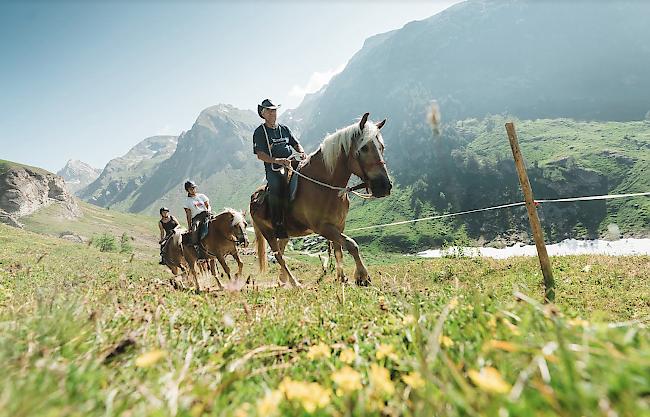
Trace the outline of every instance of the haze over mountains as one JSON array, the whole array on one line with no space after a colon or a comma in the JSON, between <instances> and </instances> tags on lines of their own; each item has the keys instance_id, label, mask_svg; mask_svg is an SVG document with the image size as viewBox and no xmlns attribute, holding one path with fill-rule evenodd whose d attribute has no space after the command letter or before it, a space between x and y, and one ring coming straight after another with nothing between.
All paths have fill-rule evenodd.
<instances>
[{"instance_id":1,"label":"haze over mountains","mask_svg":"<svg viewBox=\"0 0 650 417\"><path fill-rule=\"evenodd\" d=\"M298 108L284 113L280 119L299 135L307 151L314 150L326 133L349 124L367 110L373 119L390 118L384 130L389 168L402 187L417 186L417 196L412 202L439 210L459 210L486 205L489 201L518 196L515 182L496 181L488 174L506 169L494 161L504 156L486 152L496 145L474 139L489 137L499 141L499 126L488 116L498 114L521 119L565 118L601 121L642 121L650 109L650 45L649 4L642 2L540 2L524 0L498 1L473 0L458 4L431 18L407 24L404 28L369 38L340 74L319 92L307 96ZM129 156L139 146L152 152L150 137L123 157L110 162L100 177L79 194L95 204L136 212L156 213L159 206L167 205L179 214L183 196L182 183L189 177L198 182L200 190L211 197L214 207L233 206L243 209L256 186L262 183L263 168L252 153L251 133L262 120L253 112L222 104L203 110L190 130L178 136L178 146L171 146L172 138L156 139L170 145L141 159ZM562 172L563 189L606 192L628 182L632 188L650 184L650 178L634 164L644 164L648 137L638 135L638 125L634 130L638 144L629 148L616 145L617 152L642 152L625 156L631 160L620 164L614 174L597 170L608 165L595 163L591 156L587 165L580 163L584 153L572 152L571 169L553 161L541 161L540 179ZM440 105L445 125L441 137L433 138L425 118L430 104L435 99ZM617 133L613 131L601 137L602 142L592 144L603 153ZM599 220L589 227L595 234L608 213L600 211ZM635 182L625 181L627 169L642 180ZM456 124L460 120L488 118L486 122ZM521 227L521 219L504 219L505 223ZM552 194L554 181L545 180L545 189ZM485 171L481 180L473 178L479 167ZM566 125L554 123L535 125L542 128ZM573 230L580 220L562 227ZM494 191L492 197L484 198L485 189Z\"/></svg>"}]
</instances>

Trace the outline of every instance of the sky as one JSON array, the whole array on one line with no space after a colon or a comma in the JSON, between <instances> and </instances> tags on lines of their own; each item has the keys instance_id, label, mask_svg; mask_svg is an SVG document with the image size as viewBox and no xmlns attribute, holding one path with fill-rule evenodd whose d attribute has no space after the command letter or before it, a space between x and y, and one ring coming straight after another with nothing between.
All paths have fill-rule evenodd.
<instances>
[{"instance_id":1,"label":"sky","mask_svg":"<svg viewBox=\"0 0 650 417\"><path fill-rule=\"evenodd\" d=\"M369 36L400 28L410 21L425 19L460 0L378 1L211 1L183 2L142 0L138 1L26 1L0 0L0 158L57 171L70 159L79 159L101 169L110 159L120 156L146 137L161 134L178 134L189 129L202 109L222 102L252 111L264 97L282 103L284 109L297 107L306 92L316 91L345 66Z\"/></svg>"}]
</instances>

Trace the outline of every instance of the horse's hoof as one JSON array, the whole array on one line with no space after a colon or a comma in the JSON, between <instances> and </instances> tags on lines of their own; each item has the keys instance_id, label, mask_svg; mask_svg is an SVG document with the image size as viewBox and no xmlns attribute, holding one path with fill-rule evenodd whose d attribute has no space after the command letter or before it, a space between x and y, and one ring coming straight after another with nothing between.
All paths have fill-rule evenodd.
<instances>
[{"instance_id":1,"label":"horse's hoof","mask_svg":"<svg viewBox=\"0 0 650 417\"><path fill-rule=\"evenodd\" d=\"M356 285L360 286L365 287L369 286L371 284L371 280L370 277L365 277L365 279L363 278L357 278L356 281Z\"/></svg>"}]
</instances>

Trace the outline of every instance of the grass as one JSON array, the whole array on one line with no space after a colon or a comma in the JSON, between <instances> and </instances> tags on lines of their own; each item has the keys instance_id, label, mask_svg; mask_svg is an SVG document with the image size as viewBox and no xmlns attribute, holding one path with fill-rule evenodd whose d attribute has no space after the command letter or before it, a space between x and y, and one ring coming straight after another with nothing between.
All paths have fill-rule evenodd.
<instances>
[{"instance_id":1,"label":"grass","mask_svg":"<svg viewBox=\"0 0 650 417\"><path fill-rule=\"evenodd\" d=\"M650 257L569 257L552 259L557 285L557 305L545 307L538 304L541 278L536 259L422 259L394 256L369 266L374 283L369 289L335 283L330 272L319 282L320 267L313 259L291 254L291 266L306 287L300 291L269 286L275 280L275 265L267 275L258 275L253 256L245 256L245 271L255 282L240 292L195 293L173 289L167 282L170 274L138 248L133 258L0 225L0 416L201 416L309 415L504 416L650 416L650 336L646 326L650 308ZM352 262L346 255L346 273L351 274Z\"/></svg>"},{"instance_id":2,"label":"grass","mask_svg":"<svg viewBox=\"0 0 650 417\"><path fill-rule=\"evenodd\" d=\"M158 218L150 216L129 214L96 206L77 200L84 216L72 221L65 217L64 207L58 204L53 204L38 211L31 215L20 218L25 228L30 231L57 237L63 234L76 234L89 241L94 237L98 238L104 234L113 235L117 240L125 233L133 239L133 245L141 256L150 256L158 252L156 243L159 237Z\"/></svg>"},{"instance_id":3,"label":"grass","mask_svg":"<svg viewBox=\"0 0 650 417\"><path fill-rule=\"evenodd\" d=\"M0 175L3 174L11 169L20 168L26 168L41 174L43 175L50 174L49 172L41 168L31 166L10 161L0 159Z\"/></svg>"}]
</instances>

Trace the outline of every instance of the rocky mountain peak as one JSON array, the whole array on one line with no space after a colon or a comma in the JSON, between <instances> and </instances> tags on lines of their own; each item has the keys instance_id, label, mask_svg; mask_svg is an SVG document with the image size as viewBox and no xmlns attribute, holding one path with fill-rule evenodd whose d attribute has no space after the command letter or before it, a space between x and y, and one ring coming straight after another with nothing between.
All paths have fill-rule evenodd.
<instances>
[{"instance_id":1,"label":"rocky mountain peak","mask_svg":"<svg viewBox=\"0 0 650 417\"><path fill-rule=\"evenodd\" d=\"M75 193L85 187L96 179L100 175L101 170L93 167L79 160L70 159L62 169L56 173L63 178L70 192Z\"/></svg>"}]
</instances>

